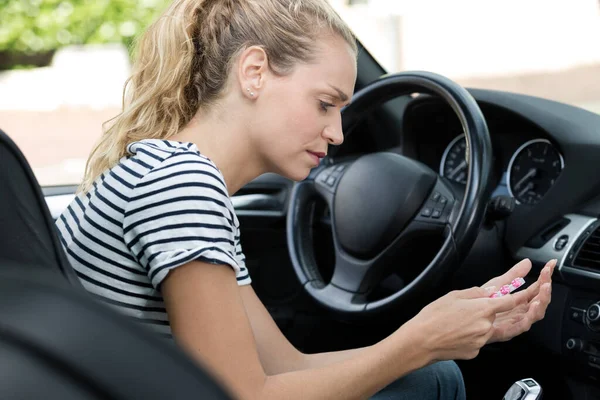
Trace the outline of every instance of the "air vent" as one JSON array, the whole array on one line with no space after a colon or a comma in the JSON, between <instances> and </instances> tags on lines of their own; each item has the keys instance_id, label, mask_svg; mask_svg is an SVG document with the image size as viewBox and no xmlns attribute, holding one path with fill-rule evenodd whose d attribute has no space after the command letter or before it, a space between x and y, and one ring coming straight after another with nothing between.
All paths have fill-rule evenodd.
<instances>
[{"instance_id":1,"label":"air vent","mask_svg":"<svg viewBox=\"0 0 600 400\"><path fill-rule=\"evenodd\" d=\"M574 266L579 267L588 268L596 271L600 271L600 226L596 228L584 242L580 248L573 264Z\"/></svg>"}]
</instances>

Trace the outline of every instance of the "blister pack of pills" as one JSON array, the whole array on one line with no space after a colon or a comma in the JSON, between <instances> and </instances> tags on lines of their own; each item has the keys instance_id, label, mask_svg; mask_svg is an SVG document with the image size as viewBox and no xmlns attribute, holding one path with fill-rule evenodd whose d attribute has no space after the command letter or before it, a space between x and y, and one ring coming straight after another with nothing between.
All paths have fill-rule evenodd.
<instances>
[{"instance_id":1,"label":"blister pack of pills","mask_svg":"<svg viewBox=\"0 0 600 400\"><path fill-rule=\"evenodd\" d=\"M519 277L519 278L514 279L510 284L502 286L499 290L489 296L492 298L501 297L514 291L518 288L524 285L525 281L523 278Z\"/></svg>"}]
</instances>

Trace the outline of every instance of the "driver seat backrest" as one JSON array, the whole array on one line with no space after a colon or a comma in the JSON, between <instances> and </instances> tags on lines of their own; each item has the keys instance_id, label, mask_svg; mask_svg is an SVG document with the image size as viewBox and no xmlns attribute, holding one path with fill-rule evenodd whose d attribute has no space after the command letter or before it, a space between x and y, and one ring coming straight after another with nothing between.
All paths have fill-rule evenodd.
<instances>
[{"instance_id":1,"label":"driver seat backrest","mask_svg":"<svg viewBox=\"0 0 600 400\"><path fill-rule=\"evenodd\" d=\"M70 285L52 271L41 269L36 271L23 265L0 262L0 399L97 399L118 400L141 399L147 400L178 399L232 400L224 388L199 364L190 359L174 342L163 339Z\"/></svg>"},{"instance_id":2,"label":"driver seat backrest","mask_svg":"<svg viewBox=\"0 0 600 400\"><path fill-rule=\"evenodd\" d=\"M83 288L75 272L68 261L39 184L28 162L20 150L10 137L0 129L0 265L8 262L16 263L24 268L45 269L60 274L76 287Z\"/></svg>"}]
</instances>

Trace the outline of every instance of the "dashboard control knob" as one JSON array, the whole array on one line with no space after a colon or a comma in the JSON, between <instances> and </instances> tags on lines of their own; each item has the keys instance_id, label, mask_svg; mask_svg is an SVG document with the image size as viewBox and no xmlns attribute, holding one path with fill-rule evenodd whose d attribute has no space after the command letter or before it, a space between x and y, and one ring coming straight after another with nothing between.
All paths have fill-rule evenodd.
<instances>
[{"instance_id":1,"label":"dashboard control knob","mask_svg":"<svg viewBox=\"0 0 600 400\"><path fill-rule=\"evenodd\" d=\"M570 350L577 351L582 351L583 349L584 344L582 340L577 338L571 338L567 340L566 344L566 348Z\"/></svg>"},{"instance_id":2,"label":"dashboard control knob","mask_svg":"<svg viewBox=\"0 0 600 400\"><path fill-rule=\"evenodd\" d=\"M586 319L586 324L591 330L596 331L600 331L600 303L594 303L587 307L585 321Z\"/></svg>"}]
</instances>

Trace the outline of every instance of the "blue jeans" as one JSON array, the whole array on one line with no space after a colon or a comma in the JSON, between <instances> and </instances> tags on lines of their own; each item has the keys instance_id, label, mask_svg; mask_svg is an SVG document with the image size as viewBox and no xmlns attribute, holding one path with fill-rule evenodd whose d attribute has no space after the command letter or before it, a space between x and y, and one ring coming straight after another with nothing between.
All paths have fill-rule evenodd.
<instances>
[{"instance_id":1,"label":"blue jeans","mask_svg":"<svg viewBox=\"0 0 600 400\"><path fill-rule=\"evenodd\" d=\"M455 362L451 361L445 361L436 363L415 371L397 380L386 387L372 397L371 400L461 400L466 399L464 383L461 371Z\"/></svg>"}]
</instances>

